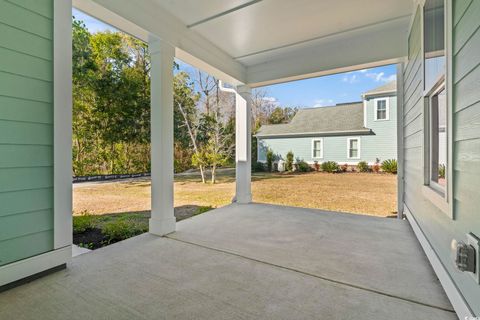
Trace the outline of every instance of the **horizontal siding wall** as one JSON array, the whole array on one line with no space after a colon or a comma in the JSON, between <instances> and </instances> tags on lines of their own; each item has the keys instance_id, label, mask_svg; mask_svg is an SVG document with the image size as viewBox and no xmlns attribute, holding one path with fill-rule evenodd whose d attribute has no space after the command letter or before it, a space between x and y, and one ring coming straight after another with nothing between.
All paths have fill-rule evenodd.
<instances>
[{"instance_id":1,"label":"horizontal siding wall","mask_svg":"<svg viewBox=\"0 0 480 320\"><path fill-rule=\"evenodd\" d=\"M0 266L46 252L53 249L53 19L53 0L0 0L0 205Z\"/></svg>"},{"instance_id":2,"label":"horizontal siding wall","mask_svg":"<svg viewBox=\"0 0 480 320\"><path fill-rule=\"evenodd\" d=\"M422 195L424 171L423 155L424 123L423 77L421 43L421 24L420 11L418 11L409 38L409 60L404 71L405 102L404 115L405 135L404 139L405 169L405 202L416 219L440 259L467 302L476 315L480 315L480 286L474 282L470 275L457 271L452 260L450 247L453 238L465 242L467 233L472 232L480 237L480 182L480 22L480 1L472 0L454 0L453 19L454 23L453 40L453 76L453 112L452 116L453 128L453 165L454 221L439 210Z\"/></svg>"},{"instance_id":3,"label":"horizontal siding wall","mask_svg":"<svg viewBox=\"0 0 480 320\"><path fill-rule=\"evenodd\" d=\"M351 136L334 136L324 137L320 136L312 137L286 138L263 138L258 140L258 161L266 161L266 152L269 148L281 159L285 159L287 152L292 151L296 159L301 160L311 163L315 161L321 162L328 161L335 161L339 163L355 163L361 161L366 161L373 164L377 158L381 161L388 159L397 159L396 102L396 97L389 97L390 102L389 121L374 121L374 106L373 99L367 101L367 125L374 133L373 135ZM360 151L360 159L348 159L347 152L348 138L355 138L359 137L361 142ZM324 147L322 159L316 159L312 158L312 139L322 138Z\"/></svg>"}]
</instances>

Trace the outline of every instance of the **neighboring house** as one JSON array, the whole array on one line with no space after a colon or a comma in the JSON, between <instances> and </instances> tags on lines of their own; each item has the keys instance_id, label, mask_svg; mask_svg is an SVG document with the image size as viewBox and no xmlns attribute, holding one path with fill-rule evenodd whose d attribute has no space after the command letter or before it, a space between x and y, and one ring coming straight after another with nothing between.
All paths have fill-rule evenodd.
<instances>
[{"instance_id":1,"label":"neighboring house","mask_svg":"<svg viewBox=\"0 0 480 320\"><path fill-rule=\"evenodd\" d=\"M397 111L396 82L394 81L362 94L363 101L354 103L340 104L335 106L304 109L300 109L289 124L266 125L262 126L256 136L258 140L258 161L265 162L267 149L271 149L275 155L277 160L284 159L289 151L293 151L296 161L305 161L310 164L317 162L335 161L341 164L355 165L362 160L372 164L378 161L397 158Z\"/></svg>"}]
</instances>

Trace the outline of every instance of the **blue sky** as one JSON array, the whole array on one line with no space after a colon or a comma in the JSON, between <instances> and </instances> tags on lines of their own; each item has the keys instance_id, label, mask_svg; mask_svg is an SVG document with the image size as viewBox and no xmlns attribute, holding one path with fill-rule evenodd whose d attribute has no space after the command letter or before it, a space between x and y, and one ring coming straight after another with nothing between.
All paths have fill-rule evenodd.
<instances>
[{"instance_id":1,"label":"blue sky","mask_svg":"<svg viewBox=\"0 0 480 320\"><path fill-rule=\"evenodd\" d=\"M395 65L387 66L321 77L286 83L264 87L268 98L282 106L303 107L317 107L333 105L337 103L360 101L362 93L395 79L396 73L396 69ZM108 30L115 30L114 28L91 17L75 9L72 14L78 19L83 21L91 33ZM192 73L196 71L193 67L179 61L180 69Z\"/></svg>"},{"instance_id":2,"label":"blue sky","mask_svg":"<svg viewBox=\"0 0 480 320\"><path fill-rule=\"evenodd\" d=\"M332 105L340 103L360 101L362 93L396 79L396 65L387 66L345 73L326 76L298 81L264 87L267 91L267 96L276 99L280 105L307 107L318 107Z\"/></svg>"},{"instance_id":3,"label":"blue sky","mask_svg":"<svg viewBox=\"0 0 480 320\"><path fill-rule=\"evenodd\" d=\"M73 16L78 20L82 20L85 24L88 29L91 33L99 32L109 30L117 30L111 26L100 21L87 15L82 12L75 9L73 9L72 12Z\"/></svg>"}]
</instances>

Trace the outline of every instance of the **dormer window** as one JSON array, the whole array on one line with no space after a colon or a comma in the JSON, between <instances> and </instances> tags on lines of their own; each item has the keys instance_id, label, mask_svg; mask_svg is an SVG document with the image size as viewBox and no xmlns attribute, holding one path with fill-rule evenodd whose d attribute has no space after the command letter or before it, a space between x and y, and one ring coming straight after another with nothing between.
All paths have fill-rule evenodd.
<instances>
[{"instance_id":1,"label":"dormer window","mask_svg":"<svg viewBox=\"0 0 480 320\"><path fill-rule=\"evenodd\" d=\"M388 99L376 99L374 100L375 108L375 121L384 120L389 120L389 108Z\"/></svg>"}]
</instances>

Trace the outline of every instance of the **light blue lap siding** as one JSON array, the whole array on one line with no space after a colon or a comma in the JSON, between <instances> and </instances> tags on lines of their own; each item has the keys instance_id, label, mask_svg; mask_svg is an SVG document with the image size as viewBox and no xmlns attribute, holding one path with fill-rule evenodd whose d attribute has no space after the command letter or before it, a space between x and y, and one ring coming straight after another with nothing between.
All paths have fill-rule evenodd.
<instances>
[{"instance_id":1,"label":"light blue lap siding","mask_svg":"<svg viewBox=\"0 0 480 320\"><path fill-rule=\"evenodd\" d=\"M314 162L335 161L341 163L346 163L364 161L371 163L375 162L377 158L381 161L388 159L397 159L396 112L396 97L387 97L389 100L389 120L379 121L374 121L374 99L367 100L367 127L372 130L373 134L369 135L327 136L298 137L280 138L259 138L258 143L258 161L266 161L266 151L270 148L279 159L285 159L286 154L292 150L296 159L308 162ZM349 159L347 155L348 138L360 138L360 159ZM315 139L323 139L323 158L312 158L312 141Z\"/></svg>"},{"instance_id":2,"label":"light blue lap siding","mask_svg":"<svg viewBox=\"0 0 480 320\"><path fill-rule=\"evenodd\" d=\"M422 85L423 71L422 67L421 36L422 25L421 18L421 7L417 8L416 18L410 31L409 42L409 59L404 69L405 105L404 109L405 137L404 141L405 169L405 203L412 213L429 242L444 267L475 315L480 316L480 286L470 275L458 271L452 258L451 249L451 240L466 241L466 234L471 232L480 237L479 189L480 173L480 93L478 89L480 81L480 22L478 18L480 10L480 0L459 0L453 2L453 74L449 74L453 82L453 109L451 114L453 125L453 151L453 178L449 180L453 189L453 219L439 209L423 193L424 180L423 141L426 134L423 122L425 108Z\"/></svg>"},{"instance_id":3,"label":"light blue lap siding","mask_svg":"<svg viewBox=\"0 0 480 320\"><path fill-rule=\"evenodd\" d=\"M0 266L41 254L53 250L53 104L53 19L53 0L0 0Z\"/></svg>"}]
</instances>

